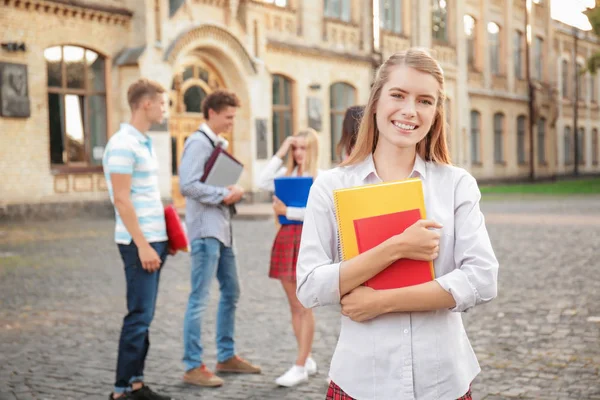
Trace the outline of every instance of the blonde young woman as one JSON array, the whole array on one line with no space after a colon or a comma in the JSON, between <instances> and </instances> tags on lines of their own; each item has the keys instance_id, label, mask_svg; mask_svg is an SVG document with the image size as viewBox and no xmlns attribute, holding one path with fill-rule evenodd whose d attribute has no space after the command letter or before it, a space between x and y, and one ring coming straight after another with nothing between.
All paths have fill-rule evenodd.
<instances>
[{"instance_id":1,"label":"blonde young woman","mask_svg":"<svg viewBox=\"0 0 600 400\"><path fill-rule=\"evenodd\" d=\"M479 206L480 194L476 181L467 171L451 165L446 142L444 107L444 76L439 64L424 50L411 49L389 57L378 71L361 124L356 144L351 154L339 167L321 174L313 185L305 213L302 241L297 268L297 296L305 307L341 304L341 330L329 373L331 381L326 399L396 399L471 399L470 385L480 368L462 323L461 313L496 298L498 265ZM358 256L340 263L333 195L335 189L404 179L410 177L422 178L428 220L420 220L401 234ZM361 285L399 258L434 260L436 280L423 284L399 289L377 291Z\"/></svg>"},{"instance_id":2,"label":"blonde young woman","mask_svg":"<svg viewBox=\"0 0 600 400\"><path fill-rule=\"evenodd\" d=\"M291 387L308 380L308 376L317 373L317 364L310 356L314 332L314 316L312 310L302 307L296 296L296 266L302 230L302 224L294 225L281 225L273 244L270 265L269 277L280 280L287 297L291 309L293 330L298 344L298 350L295 364L286 372L275 381L280 386ZM267 165L260 176L259 183L260 188L269 191L274 191L274 179L283 176L309 176L316 178L318 171L318 135L313 129L307 129L285 139L280 148ZM273 209L277 215L284 215L290 220L303 221L305 208L287 207L274 195L273 200ZM287 165L283 167L284 159L288 154Z\"/></svg>"}]
</instances>

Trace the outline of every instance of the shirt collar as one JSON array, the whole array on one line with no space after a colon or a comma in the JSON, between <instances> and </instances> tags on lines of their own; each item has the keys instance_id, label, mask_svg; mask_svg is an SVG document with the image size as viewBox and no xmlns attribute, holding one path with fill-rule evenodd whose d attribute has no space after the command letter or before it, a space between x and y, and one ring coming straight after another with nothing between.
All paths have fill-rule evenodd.
<instances>
[{"instance_id":1,"label":"shirt collar","mask_svg":"<svg viewBox=\"0 0 600 400\"><path fill-rule=\"evenodd\" d=\"M210 139L212 141L215 143L218 142L219 138L218 137L212 130L208 125L207 123L202 123L199 128L199 130L200 130L207 134L207 135Z\"/></svg>"},{"instance_id":2,"label":"shirt collar","mask_svg":"<svg viewBox=\"0 0 600 400\"><path fill-rule=\"evenodd\" d=\"M377 175L372 154L369 154L364 160L356 165L356 171L361 179L364 181L372 174ZM415 173L417 173L421 179L426 179L426 175L427 171L425 162L417 153L416 155L414 165L410 175L408 176L411 178L415 177Z\"/></svg>"},{"instance_id":3,"label":"shirt collar","mask_svg":"<svg viewBox=\"0 0 600 400\"><path fill-rule=\"evenodd\" d=\"M121 129L123 129L138 140L141 143L147 143L151 141L150 137L142 133L136 128L132 125L128 123L122 123L121 125Z\"/></svg>"},{"instance_id":4,"label":"shirt collar","mask_svg":"<svg viewBox=\"0 0 600 400\"><path fill-rule=\"evenodd\" d=\"M228 141L224 138L214 133L207 123L202 123L199 128L199 130L200 130L206 133L206 134L213 143L215 145L220 145L225 151L228 147Z\"/></svg>"}]
</instances>

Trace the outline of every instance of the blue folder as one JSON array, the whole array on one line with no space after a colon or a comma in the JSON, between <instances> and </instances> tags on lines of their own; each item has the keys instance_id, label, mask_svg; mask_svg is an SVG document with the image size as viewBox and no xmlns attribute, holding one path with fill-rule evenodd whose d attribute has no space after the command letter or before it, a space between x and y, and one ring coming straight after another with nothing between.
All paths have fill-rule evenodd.
<instances>
[{"instance_id":1,"label":"blue folder","mask_svg":"<svg viewBox=\"0 0 600 400\"><path fill-rule=\"evenodd\" d=\"M313 177L292 177L286 176L277 178L274 180L275 194L286 206L293 207L298 207L302 208L306 207L310 188L313 182ZM302 224L304 221L295 221L289 220L284 216L279 215L278 218L280 224L285 225L291 224L296 225Z\"/></svg>"}]
</instances>

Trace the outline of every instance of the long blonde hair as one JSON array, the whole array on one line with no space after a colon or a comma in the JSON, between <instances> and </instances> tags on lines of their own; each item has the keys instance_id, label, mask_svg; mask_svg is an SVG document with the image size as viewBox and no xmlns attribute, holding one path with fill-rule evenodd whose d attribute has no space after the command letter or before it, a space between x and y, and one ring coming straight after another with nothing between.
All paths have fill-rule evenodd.
<instances>
[{"instance_id":1,"label":"long blonde hair","mask_svg":"<svg viewBox=\"0 0 600 400\"><path fill-rule=\"evenodd\" d=\"M318 167L318 153L319 149L318 136L317 132L312 127L298 132L293 136L305 138L306 142L306 153L305 162L303 168L304 171L314 178L316 178ZM297 165L293 155L293 150L288 156L286 167L286 176L290 176Z\"/></svg>"},{"instance_id":2,"label":"long blonde hair","mask_svg":"<svg viewBox=\"0 0 600 400\"><path fill-rule=\"evenodd\" d=\"M444 164L450 164L451 160L446 141L446 131L444 103L444 79L443 72L439 64L426 50L419 48L411 48L405 51L397 53L389 57L380 67L377 72L358 132L356 144L348 158L339 165L343 166L356 164L364 160L368 155L373 153L377 145L379 134L375 116L377 103L380 98L383 86L388 82L392 69L401 66L411 67L418 71L432 75L439 83L438 97L436 107L436 114L429 132L416 146L417 154L426 161L431 161Z\"/></svg>"}]
</instances>

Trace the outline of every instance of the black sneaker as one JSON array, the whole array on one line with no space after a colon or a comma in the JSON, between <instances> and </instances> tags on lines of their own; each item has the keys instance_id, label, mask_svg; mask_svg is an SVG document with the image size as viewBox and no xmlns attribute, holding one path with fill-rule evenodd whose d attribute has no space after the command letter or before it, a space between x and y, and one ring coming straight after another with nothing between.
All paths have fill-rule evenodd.
<instances>
[{"instance_id":1,"label":"black sneaker","mask_svg":"<svg viewBox=\"0 0 600 400\"><path fill-rule=\"evenodd\" d=\"M132 396L124 398L128 400L130 399L135 400L174 400L169 396L161 395L151 390L148 386L144 385L143 387L137 390L130 392L128 396Z\"/></svg>"}]
</instances>

